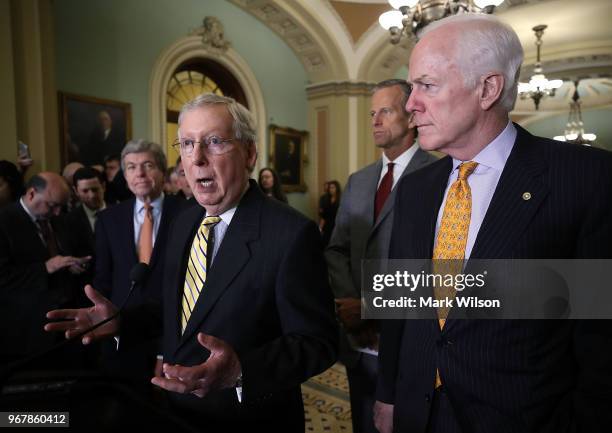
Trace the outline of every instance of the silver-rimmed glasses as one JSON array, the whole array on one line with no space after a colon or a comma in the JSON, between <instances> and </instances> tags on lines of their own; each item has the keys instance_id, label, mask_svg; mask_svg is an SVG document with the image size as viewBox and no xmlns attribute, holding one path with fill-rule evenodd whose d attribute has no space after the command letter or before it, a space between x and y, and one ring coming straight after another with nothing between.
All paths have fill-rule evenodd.
<instances>
[{"instance_id":1,"label":"silver-rimmed glasses","mask_svg":"<svg viewBox=\"0 0 612 433\"><path fill-rule=\"evenodd\" d=\"M180 148L184 155L188 156L192 155L196 145L200 146L204 145L204 151L209 154L214 155L222 155L232 150L234 146L233 142L236 138L228 138L226 139L213 135L201 139L200 141L189 138L185 138L177 139L173 144L173 148Z\"/></svg>"}]
</instances>

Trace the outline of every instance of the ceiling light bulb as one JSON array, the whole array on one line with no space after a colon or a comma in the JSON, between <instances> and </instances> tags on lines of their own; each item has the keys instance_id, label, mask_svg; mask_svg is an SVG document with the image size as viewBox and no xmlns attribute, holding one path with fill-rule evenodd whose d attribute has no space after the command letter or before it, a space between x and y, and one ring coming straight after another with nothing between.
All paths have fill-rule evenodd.
<instances>
[{"instance_id":1,"label":"ceiling light bulb","mask_svg":"<svg viewBox=\"0 0 612 433\"><path fill-rule=\"evenodd\" d=\"M379 16L379 23L386 31L393 27L402 28L402 22L403 16L401 12L396 10L394 11L389 11L385 12Z\"/></svg>"}]
</instances>

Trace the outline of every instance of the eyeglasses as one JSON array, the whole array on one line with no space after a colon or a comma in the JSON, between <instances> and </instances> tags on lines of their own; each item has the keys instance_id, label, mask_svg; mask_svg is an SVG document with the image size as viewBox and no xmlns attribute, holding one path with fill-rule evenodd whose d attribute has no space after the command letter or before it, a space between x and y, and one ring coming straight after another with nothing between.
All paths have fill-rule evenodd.
<instances>
[{"instance_id":1,"label":"eyeglasses","mask_svg":"<svg viewBox=\"0 0 612 433\"><path fill-rule=\"evenodd\" d=\"M232 150L234 138L225 139L214 135L204 138L200 141L188 138L177 139L172 146L176 149L178 146L185 155L190 156L193 152L196 145L200 146L205 145L205 152L212 155L222 155Z\"/></svg>"}]
</instances>

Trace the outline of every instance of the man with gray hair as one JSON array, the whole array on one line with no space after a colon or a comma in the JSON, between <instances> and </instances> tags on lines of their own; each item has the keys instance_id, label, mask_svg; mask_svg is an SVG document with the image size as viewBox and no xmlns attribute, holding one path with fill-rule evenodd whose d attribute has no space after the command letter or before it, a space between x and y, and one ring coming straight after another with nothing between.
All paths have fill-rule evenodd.
<instances>
[{"instance_id":1,"label":"man with gray hair","mask_svg":"<svg viewBox=\"0 0 612 433\"><path fill-rule=\"evenodd\" d=\"M535 137L508 119L515 101L522 49L516 33L493 16L466 14L440 20L427 28L411 54L408 77L413 89L406 108L413 113L422 149L443 152L448 156L404 178L398 185L390 259L577 259L612 258L612 154L602 150ZM506 432L601 432L610 430L612 343L611 325L607 321L535 320L459 320L457 307L450 307L450 312L428 320L386 321L381 335L376 413L376 424L381 432L464 432L475 433ZM446 298L454 300L454 290Z\"/></svg>"},{"instance_id":2,"label":"man with gray hair","mask_svg":"<svg viewBox=\"0 0 612 433\"><path fill-rule=\"evenodd\" d=\"M377 374L378 322L371 320L361 320L361 263L363 259L382 259L387 258L393 222L394 188L404 176L434 161L435 157L421 150L415 142L415 129L410 114L404 109L411 90L405 80L391 79L378 83L373 90L370 114L374 143L382 152L381 159L352 174L347 181L336 219L336 225L326 252L332 288L336 297L337 313L344 332L341 337L339 357L346 367L350 390L351 412L354 433L363 433L375 432L372 414L374 405Z\"/></svg>"},{"instance_id":3,"label":"man with gray hair","mask_svg":"<svg viewBox=\"0 0 612 433\"><path fill-rule=\"evenodd\" d=\"M257 158L255 127L250 113L233 99L206 93L185 105L180 113L177 146L180 150L186 176L199 206L190 206L176 218L169 237L163 281L164 353L163 377L154 377L151 382L167 391L172 406L181 416L207 431L247 431L255 428L271 432L304 432L305 426L300 384L332 365L336 358L337 328L319 231L315 223L284 204L266 197L250 177ZM97 322L117 309L89 286L86 290L96 307L88 310L68 310L51 312L48 317L78 320L46 325L48 330L68 330L71 336L86 323ZM147 315L122 314L120 324L114 320L103 329L85 337L85 341L110 335L121 335L121 340L159 328L159 310Z\"/></svg>"},{"instance_id":4,"label":"man with gray hair","mask_svg":"<svg viewBox=\"0 0 612 433\"><path fill-rule=\"evenodd\" d=\"M149 264L150 272L146 283L131 295L129 306L134 307L153 300L160 301L162 297L161 279L170 224L180 209L180 202L176 197L163 195L164 174L166 169L166 156L158 144L140 139L128 142L121 153L121 165L128 187L135 197L122 202L99 213L95 227L96 253L95 270L93 285L115 304L120 304L127 295L130 285L130 271L135 264L142 262ZM159 345L154 338L132 344L126 338L118 346L113 342L103 342L103 368L111 374L129 380L140 389L150 388L149 382L154 370L157 354L161 352Z\"/></svg>"}]
</instances>

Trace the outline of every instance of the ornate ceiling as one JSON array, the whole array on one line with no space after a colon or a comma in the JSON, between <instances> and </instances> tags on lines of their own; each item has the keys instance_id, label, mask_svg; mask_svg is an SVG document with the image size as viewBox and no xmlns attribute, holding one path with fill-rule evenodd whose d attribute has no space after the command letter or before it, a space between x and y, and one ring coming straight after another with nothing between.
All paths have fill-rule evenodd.
<instances>
[{"instance_id":1,"label":"ornate ceiling","mask_svg":"<svg viewBox=\"0 0 612 433\"><path fill-rule=\"evenodd\" d=\"M294 51L306 69L312 84L334 81L372 82L395 76L399 68L407 63L413 42L405 40L396 47L388 42L388 34L377 23L379 13L391 8L384 0L228 0L252 14L277 33ZM546 77L568 80L553 99L542 102L540 112L566 111L573 92L573 80L581 77L580 92L584 107L605 106L612 105L612 46L612 0L505 0L504 4L496 11L496 15L516 29L525 50L524 78L530 75L535 59L535 38L531 28L539 23L549 25L543 37L542 58ZM517 113L533 113L533 103L519 101L516 108Z\"/></svg>"}]
</instances>

